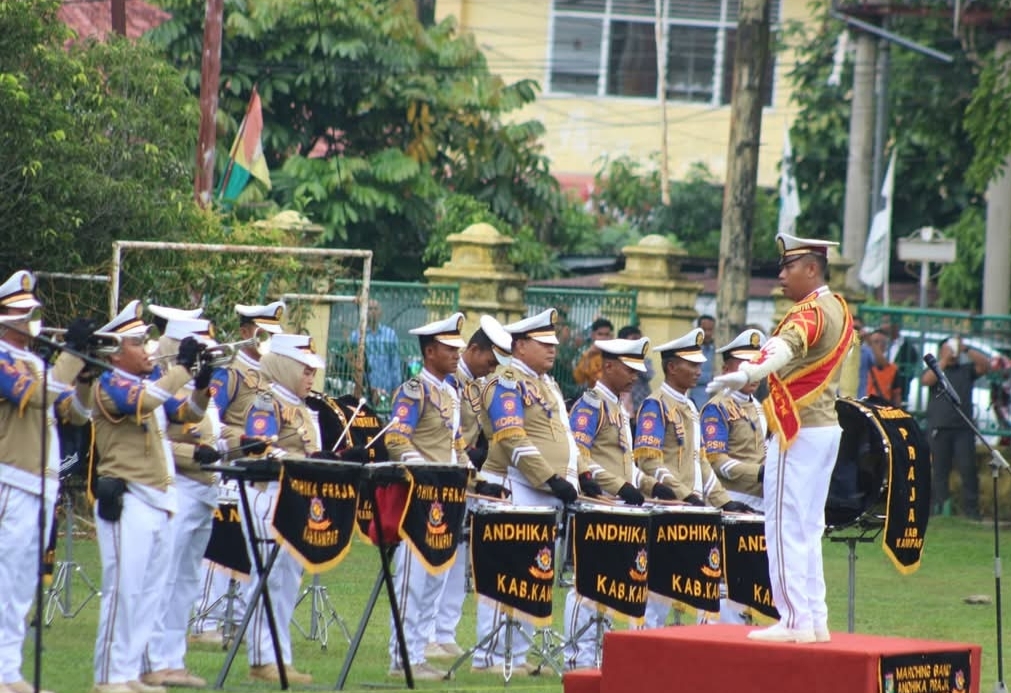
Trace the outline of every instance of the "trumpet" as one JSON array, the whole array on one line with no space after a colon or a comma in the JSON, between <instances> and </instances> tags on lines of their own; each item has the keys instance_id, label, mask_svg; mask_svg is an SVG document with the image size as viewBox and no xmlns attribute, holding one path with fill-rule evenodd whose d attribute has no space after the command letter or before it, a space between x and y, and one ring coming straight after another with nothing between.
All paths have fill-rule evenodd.
<instances>
[{"instance_id":1,"label":"trumpet","mask_svg":"<svg viewBox=\"0 0 1011 693\"><path fill-rule=\"evenodd\" d=\"M262 330L257 330L253 338L208 347L199 355L200 364L209 364L214 368L228 366L243 348L250 347L255 347L258 353L262 356L269 353L271 334ZM159 361L165 361L177 358L178 353L158 355L154 360Z\"/></svg>"},{"instance_id":2,"label":"trumpet","mask_svg":"<svg viewBox=\"0 0 1011 693\"><path fill-rule=\"evenodd\" d=\"M107 356L121 351L124 339L142 339L145 351L150 354L156 350L159 331L154 325L148 325L145 332L140 335L121 335L117 333L95 332L89 338L88 350L95 356ZM53 337L58 341L62 341L67 331L65 328L56 328L44 327L39 331L43 335Z\"/></svg>"}]
</instances>

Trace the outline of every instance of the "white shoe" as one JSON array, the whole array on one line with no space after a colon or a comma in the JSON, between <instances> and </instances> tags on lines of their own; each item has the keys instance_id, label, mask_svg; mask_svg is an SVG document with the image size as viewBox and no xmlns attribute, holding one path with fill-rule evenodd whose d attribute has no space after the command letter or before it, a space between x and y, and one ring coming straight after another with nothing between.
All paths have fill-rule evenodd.
<instances>
[{"instance_id":1,"label":"white shoe","mask_svg":"<svg viewBox=\"0 0 1011 693\"><path fill-rule=\"evenodd\" d=\"M815 642L822 643L831 641L831 634L827 626L816 626L814 629Z\"/></svg>"},{"instance_id":2,"label":"white shoe","mask_svg":"<svg viewBox=\"0 0 1011 693\"><path fill-rule=\"evenodd\" d=\"M797 629L792 629L785 626L780 622L769 627L749 632L747 636L750 639L768 642L786 642L809 643L816 642L816 636L813 628Z\"/></svg>"}]
</instances>

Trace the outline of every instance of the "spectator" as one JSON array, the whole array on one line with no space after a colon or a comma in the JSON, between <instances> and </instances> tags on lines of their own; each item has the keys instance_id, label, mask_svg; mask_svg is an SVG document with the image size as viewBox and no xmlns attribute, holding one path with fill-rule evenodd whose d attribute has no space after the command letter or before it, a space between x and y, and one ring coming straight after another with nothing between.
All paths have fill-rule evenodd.
<instances>
[{"instance_id":1,"label":"spectator","mask_svg":"<svg viewBox=\"0 0 1011 693\"><path fill-rule=\"evenodd\" d=\"M558 308L557 322L555 326L559 343L556 349L556 358L550 372L562 391L564 400L568 403L579 397L583 390L573 381L573 369L579 358L581 344L573 333L568 323L568 311L563 308Z\"/></svg>"},{"instance_id":2,"label":"spectator","mask_svg":"<svg viewBox=\"0 0 1011 693\"><path fill-rule=\"evenodd\" d=\"M716 353L714 341L715 318L710 315L701 315L696 322L696 327L703 329L703 336L702 353L706 360L702 365L702 371L696 386L690 390L690 396L699 409L707 403L709 396L706 392L706 386L713 379L715 357Z\"/></svg>"},{"instance_id":3,"label":"spectator","mask_svg":"<svg viewBox=\"0 0 1011 693\"><path fill-rule=\"evenodd\" d=\"M932 509L935 514L950 514L950 475L954 464L961 477L962 487L962 514L972 519L980 519L974 432L942 392L934 372L927 368L921 376L921 383L932 388L932 396L927 407L927 424L933 469ZM986 355L966 343L956 335L939 345L938 365L961 400L961 411L972 420L972 391L975 380L989 371L989 361Z\"/></svg>"},{"instance_id":4,"label":"spectator","mask_svg":"<svg viewBox=\"0 0 1011 693\"><path fill-rule=\"evenodd\" d=\"M896 386L901 389L902 400L907 401L909 396L910 375L916 372L920 359L919 353L915 346L901 335L901 316L886 316L880 328L888 335L890 342L888 349L888 360L897 366L897 375Z\"/></svg>"},{"instance_id":5,"label":"spectator","mask_svg":"<svg viewBox=\"0 0 1011 693\"><path fill-rule=\"evenodd\" d=\"M888 336L883 330L876 330L863 340L861 347L861 389L862 393L857 396L875 396L896 406L902 406L903 392L899 383L898 366L888 360L887 354L888 344ZM867 368L865 373L864 367L866 359Z\"/></svg>"},{"instance_id":6,"label":"spectator","mask_svg":"<svg viewBox=\"0 0 1011 693\"><path fill-rule=\"evenodd\" d=\"M649 395L651 391L651 382L655 373L651 358L646 358L645 363L646 372L636 374L636 379L629 394L630 400L627 404L629 412L635 417L641 404ZM618 339L637 340L643 336L640 327L636 325L628 325L619 330Z\"/></svg>"},{"instance_id":7,"label":"spectator","mask_svg":"<svg viewBox=\"0 0 1011 693\"><path fill-rule=\"evenodd\" d=\"M580 358L573 371L573 376L576 384L587 389L594 387L602 372L602 356L600 350L593 343L599 340L609 340L613 338L614 327L610 321L602 317L596 319L592 324L590 330L590 338L591 342Z\"/></svg>"},{"instance_id":8,"label":"spectator","mask_svg":"<svg viewBox=\"0 0 1011 693\"><path fill-rule=\"evenodd\" d=\"M385 398L389 398L394 390L399 386L402 378L398 339L395 331L391 327L380 322L381 308L377 300L371 299L368 305L365 343L366 371L367 383L372 402L376 404ZM359 339L358 330L354 330L350 336L351 346L357 346Z\"/></svg>"}]
</instances>

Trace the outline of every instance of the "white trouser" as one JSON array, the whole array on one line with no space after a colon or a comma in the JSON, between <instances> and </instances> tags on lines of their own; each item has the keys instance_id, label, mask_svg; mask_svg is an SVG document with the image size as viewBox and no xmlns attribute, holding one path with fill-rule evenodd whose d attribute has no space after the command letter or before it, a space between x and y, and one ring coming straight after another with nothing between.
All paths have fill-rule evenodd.
<instances>
[{"instance_id":1,"label":"white trouser","mask_svg":"<svg viewBox=\"0 0 1011 693\"><path fill-rule=\"evenodd\" d=\"M657 597L652 594L648 594L645 613L644 617L643 628L657 628L666 626L668 618L672 610L671 602L669 599ZM679 626L681 620L679 612L675 611L674 624Z\"/></svg>"},{"instance_id":2,"label":"white trouser","mask_svg":"<svg viewBox=\"0 0 1011 693\"><path fill-rule=\"evenodd\" d=\"M185 668L186 636L190 611L200 590L201 564L211 532L214 511L217 503L217 489L213 486L208 486L180 477L177 496L178 512L170 519L171 552L168 581L155 619L154 630L146 649L142 669L146 672Z\"/></svg>"},{"instance_id":3,"label":"white trouser","mask_svg":"<svg viewBox=\"0 0 1011 693\"><path fill-rule=\"evenodd\" d=\"M413 667L425 661L424 651L436 616L438 598L446 579L446 574L431 575L410 550L404 540L394 550L393 563L395 592L402 623L409 662ZM389 651L391 662L391 670L400 669L403 665L396 632L391 615L391 630L389 642Z\"/></svg>"},{"instance_id":4,"label":"white trouser","mask_svg":"<svg viewBox=\"0 0 1011 693\"><path fill-rule=\"evenodd\" d=\"M26 619L34 598L39 567L37 549L39 534L38 526L39 496L6 484L0 484L0 683L16 682L24 678L21 672L23 643L26 632ZM51 522L54 500L46 502L46 522ZM56 494L48 494L52 500Z\"/></svg>"},{"instance_id":5,"label":"white trouser","mask_svg":"<svg viewBox=\"0 0 1011 693\"><path fill-rule=\"evenodd\" d=\"M478 667L489 667L501 665L505 658L506 646L506 627L500 627L506 616L498 605L479 598L477 608L477 638L479 644L494 632L495 634L489 642L475 650L473 658L474 665ZM551 494L485 471L484 475L490 482L504 485L511 490L513 505L520 507L535 506L561 508L561 501ZM515 621L511 627L511 652L514 665L525 663L529 644L519 630L532 637L533 629L531 625L522 621ZM556 553L556 566L561 566L561 555Z\"/></svg>"},{"instance_id":6,"label":"white trouser","mask_svg":"<svg viewBox=\"0 0 1011 693\"><path fill-rule=\"evenodd\" d=\"M765 528L772 594L783 625L790 628L803 629L827 626L827 610L822 559L822 539L825 507L831 475L837 458L841 432L838 425L812 428L802 428L791 447L782 455L776 437L769 441L764 480Z\"/></svg>"},{"instance_id":7,"label":"white trouser","mask_svg":"<svg viewBox=\"0 0 1011 693\"><path fill-rule=\"evenodd\" d=\"M233 576L231 571L216 565L205 559L203 563L200 590L193 608L195 613L203 615L193 621L190 631L195 634L216 630L228 620L237 625L244 617L246 607L244 587L238 586L231 602L231 614L228 614L228 596Z\"/></svg>"},{"instance_id":8,"label":"white trouser","mask_svg":"<svg viewBox=\"0 0 1011 693\"><path fill-rule=\"evenodd\" d=\"M286 550L282 549L278 554L267 581L283 661L287 666L292 663L290 624L299 592L303 566ZM276 663L266 612L261 598L257 602L245 637L248 660L251 667ZM270 527L277 488L276 482L271 482L267 490L261 491L252 487L247 489L250 506L261 556L265 565L274 544L263 541L272 537ZM245 597L247 606L252 603L252 595L258 580L254 579L247 584ZM248 528L243 515L243 531L248 540Z\"/></svg>"},{"instance_id":9,"label":"white trouser","mask_svg":"<svg viewBox=\"0 0 1011 693\"><path fill-rule=\"evenodd\" d=\"M101 602L94 661L94 683L124 683L139 679L144 649L152 635L156 614L166 589L171 555L171 540L168 513L145 503L130 492L123 494L123 508L119 522L112 523L98 517L96 508L96 527L102 566Z\"/></svg>"},{"instance_id":10,"label":"white trouser","mask_svg":"<svg viewBox=\"0 0 1011 693\"><path fill-rule=\"evenodd\" d=\"M428 629L427 641L439 644L456 644L456 630L462 617L463 607L466 597L466 588L467 552L469 547L465 544L460 544L452 565L443 575L443 582L436 601L437 605L435 619Z\"/></svg>"},{"instance_id":11,"label":"white trouser","mask_svg":"<svg viewBox=\"0 0 1011 693\"><path fill-rule=\"evenodd\" d=\"M596 602L582 597L572 587L566 595L564 618L564 634L565 640L564 661L566 668L584 668L596 666L597 627L592 620L599 616ZM613 619L603 616L605 630L613 629Z\"/></svg>"}]
</instances>

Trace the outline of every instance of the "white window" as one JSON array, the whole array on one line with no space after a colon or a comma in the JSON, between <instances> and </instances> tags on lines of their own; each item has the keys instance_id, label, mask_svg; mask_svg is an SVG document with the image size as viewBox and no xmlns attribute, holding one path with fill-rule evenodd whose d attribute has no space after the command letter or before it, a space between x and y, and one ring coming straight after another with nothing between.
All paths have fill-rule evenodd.
<instances>
[{"instance_id":1,"label":"white window","mask_svg":"<svg viewBox=\"0 0 1011 693\"><path fill-rule=\"evenodd\" d=\"M548 93L647 98L657 98L657 65L654 0L552 0L552 27L550 63L547 89ZM668 100L702 103L716 106L730 104L739 0L668 0L667 29L667 96ZM774 57L771 53L765 83L765 105L771 105ZM777 24L780 13L779 1L772 5L772 23Z\"/></svg>"}]
</instances>

